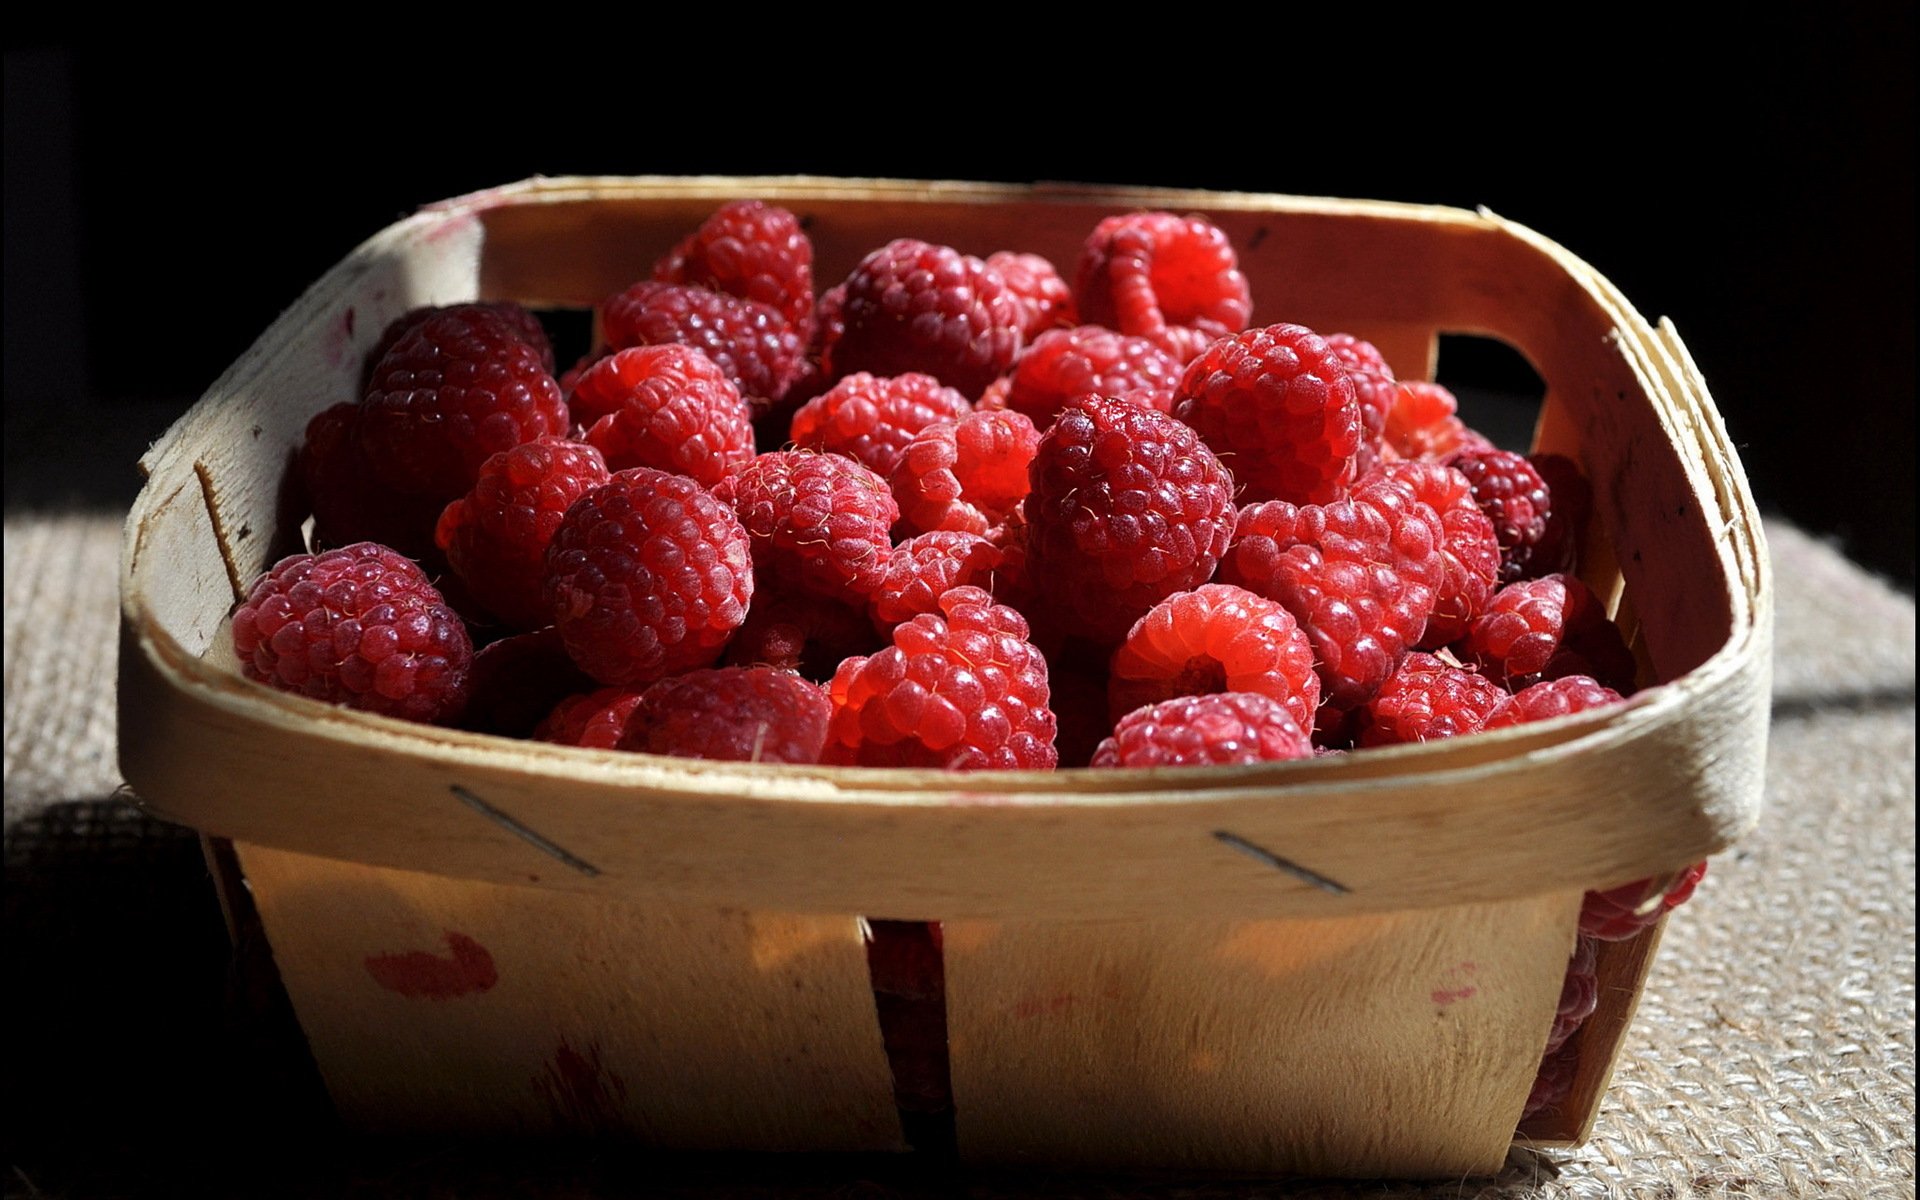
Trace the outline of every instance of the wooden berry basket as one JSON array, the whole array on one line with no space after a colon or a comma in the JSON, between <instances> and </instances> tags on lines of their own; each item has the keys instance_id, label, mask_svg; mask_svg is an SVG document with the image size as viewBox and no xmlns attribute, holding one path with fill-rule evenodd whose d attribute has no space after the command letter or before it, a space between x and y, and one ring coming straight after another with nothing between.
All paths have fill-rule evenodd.
<instances>
[{"instance_id":1,"label":"wooden berry basket","mask_svg":"<svg viewBox=\"0 0 1920 1200\"><path fill-rule=\"evenodd\" d=\"M866 919L942 920L954 1141L963 1160L1376 1176L1485 1174L1501 1165L1541 1055L1585 890L1667 872L1726 847L1757 819L1767 722L1771 592L1760 526L1740 464L1672 326L1651 326L1590 268L1541 236L1484 212L1264 195L791 178L534 180L434 205L374 236L315 284L142 460L148 479L128 522L122 571L121 766L148 809L232 843L315 1058L342 1114L365 1126L483 1131L614 1130L674 1148L905 1149L863 948ZM627 284L722 201L746 195L788 205L808 222L823 287L892 236L915 235L973 251L1029 249L1068 266L1099 217L1145 206L1203 213L1231 234L1253 288L1256 324L1284 320L1365 336L1408 378L1431 369L1439 332L1491 335L1521 350L1548 384L1538 448L1573 454L1596 485L1585 578L1616 605L1648 686L1618 708L1466 739L1301 762L1181 771L974 774L748 766L549 747L380 719L265 690L238 677L225 625L240 588L299 541L281 479L310 415L354 395L363 357L388 321L410 307L483 298L582 308ZM1532 1143L1569 1144L1585 1137L1638 996L1658 933L1605 949L1600 1010L1582 1031L1574 1098L1522 1131Z\"/></svg>"}]
</instances>

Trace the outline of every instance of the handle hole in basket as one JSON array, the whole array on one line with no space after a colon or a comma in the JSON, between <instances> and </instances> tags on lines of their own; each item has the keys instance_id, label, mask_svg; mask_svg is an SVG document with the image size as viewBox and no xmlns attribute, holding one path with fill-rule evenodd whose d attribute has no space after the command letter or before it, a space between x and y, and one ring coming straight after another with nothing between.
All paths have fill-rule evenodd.
<instances>
[{"instance_id":1,"label":"handle hole in basket","mask_svg":"<svg viewBox=\"0 0 1920 1200\"><path fill-rule=\"evenodd\" d=\"M1526 453L1530 448L1547 385L1532 363L1517 349L1501 339L1477 334L1440 332L1434 380L1452 391L1459 402L1459 417L1469 426L1487 436L1500 448Z\"/></svg>"}]
</instances>

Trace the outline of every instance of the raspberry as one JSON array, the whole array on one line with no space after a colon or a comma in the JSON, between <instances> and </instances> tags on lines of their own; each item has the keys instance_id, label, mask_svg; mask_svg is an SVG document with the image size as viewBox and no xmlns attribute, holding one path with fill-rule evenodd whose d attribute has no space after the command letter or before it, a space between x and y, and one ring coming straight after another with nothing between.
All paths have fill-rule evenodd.
<instances>
[{"instance_id":1,"label":"raspberry","mask_svg":"<svg viewBox=\"0 0 1920 1200\"><path fill-rule=\"evenodd\" d=\"M1537 1114L1558 1108L1570 1097L1578 1065L1577 1046L1565 1045L1545 1056L1524 1106L1521 1120L1525 1121Z\"/></svg>"},{"instance_id":2,"label":"raspberry","mask_svg":"<svg viewBox=\"0 0 1920 1200\"><path fill-rule=\"evenodd\" d=\"M1552 503L1550 491L1538 472L1524 456L1508 451L1496 449L1458 452L1447 460L1447 465L1460 472L1471 484L1473 499L1493 525L1501 556L1500 579L1503 584L1527 577L1526 567L1548 530Z\"/></svg>"},{"instance_id":3,"label":"raspberry","mask_svg":"<svg viewBox=\"0 0 1920 1200\"><path fill-rule=\"evenodd\" d=\"M643 280L605 302L601 312L602 335L612 350L644 345L682 344L703 351L746 398L756 416L781 402L792 384L806 371L806 342L777 310L765 304L698 287Z\"/></svg>"},{"instance_id":4,"label":"raspberry","mask_svg":"<svg viewBox=\"0 0 1920 1200\"><path fill-rule=\"evenodd\" d=\"M567 654L557 630L550 626L537 631L506 637L485 646L475 654L471 676L471 696L460 724L463 729L511 737L528 737L563 698L594 689L596 683L581 671Z\"/></svg>"},{"instance_id":5,"label":"raspberry","mask_svg":"<svg viewBox=\"0 0 1920 1200\"><path fill-rule=\"evenodd\" d=\"M535 740L594 749L610 750L619 748L642 697L642 691L634 688L607 687L562 699L532 733Z\"/></svg>"},{"instance_id":6,"label":"raspberry","mask_svg":"<svg viewBox=\"0 0 1920 1200\"><path fill-rule=\"evenodd\" d=\"M1392 522L1379 507L1344 499L1328 505L1298 507L1278 501L1249 506L1241 511L1233 543L1220 568L1219 577L1283 604L1295 617L1314 645L1324 700L1318 720L1329 729L1335 718L1368 702L1423 633L1434 603L1443 535L1438 516L1421 504L1406 503Z\"/></svg>"},{"instance_id":7,"label":"raspberry","mask_svg":"<svg viewBox=\"0 0 1920 1200\"><path fill-rule=\"evenodd\" d=\"M371 379L371 371L402 338L429 319L439 315L481 312L500 318L517 337L540 355L543 368L549 374L554 373L556 364L550 340L538 317L518 303L509 301L471 303L440 307L424 306L407 311L389 324L368 356L368 377L363 380L362 393Z\"/></svg>"},{"instance_id":8,"label":"raspberry","mask_svg":"<svg viewBox=\"0 0 1920 1200\"><path fill-rule=\"evenodd\" d=\"M710 488L735 464L753 458L754 448L750 408L726 374L700 350L677 344L626 348L596 362L581 375L569 401L576 417L601 414L588 425L587 440L600 450L614 471L642 465L686 475Z\"/></svg>"},{"instance_id":9,"label":"raspberry","mask_svg":"<svg viewBox=\"0 0 1920 1200\"><path fill-rule=\"evenodd\" d=\"M1044 430L1065 404L1092 395L1126 398L1164 412L1172 412L1174 393L1182 371L1181 362L1147 338L1126 336L1098 326L1083 326L1044 333L1020 356L1007 387L1004 406L1025 414Z\"/></svg>"},{"instance_id":10,"label":"raspberry","mask_svg":"<svg viewBox=\"0 0 1920 1200\"><path fill-rule=\"evenodd\" d=\"M625 750L702 759L747 762L814 763L820 760L832 707L824 689L793 672L764 666L728 667L697 671L657 682L646 690L619 746Z\"/></svg>"},{"instance_id":11,"label":"raspberry","mask_svg":"<svg viewBox=\"0 0 1920 1200\"><path fill-rule=\"evenodd\" d=\"M842 378L823 394L807 402L792 416L791 439L799 447L839 453L859 461L880 475L890 475L914 436L930 426L955 421L971 412L974 406L962 395L928 374L910 373L883 379L860 371Z\"/></svg>"},{"instance_id":12,"label":"raspberry","mask_svg":"<svg viewBox=\"0 0 1920 1200\"><path fill-rule=\"evenodd\" d=\"M840 375L863 371L884 377L920 371L972 398L1010 367L1022 344L1022 329L1029 316L1025 303L1011 291L999 272L956 250L911 239L898 239L868 255L847 278L839 313L845 327L828 350L833 371Z\"/></svg>"},{"instance_id":13,"label":"raspberry","mask_svg":"<svg viewBox=\"0 0 1920 1200\"><path fill-rule=\"evenodd\" d=\"M1262 694L1228 692L1177 698L1135 710L1119 720L1111 737L1101 743L1090 762L1093 767L1158 767L1228 765L1312 757L1312 742L1284 703Z\"/></svg>"},{"instance_id":14,"label":"raspberry","mask_svg":"<svg viewBox=\"0 0 1920 1200\"><path fill-rule=\"evenodd\" d=\"M414 562L385 546L364 542L317 554L286 557L256 581L232 619L232 636L246 676L282 690L383 715L428 723L449 723L458 717L469 695L473 648L465 626Z\"/></svg>"},{"instance_id":15,"label":"raspberry","mask_svg":"<svg viewBox=\"0 0 1920 1200\"><path fill-rule=\"evenodd\" d=\"M824 380L829 381L833 378L832 353L845 331L846 323L844 314L846 287L844 282L828 289L821 294L815 308L813 331L809 343L809 357L818 364L819 372Z\"/></svg>"},{"instance_id":16,"label":"raspberry","mask_svg":"<svg viewBox=\"0 0 1920 1200\"><path fill-rule=\"evenodd\" d=\"M1417 743L1460 736L1478 730L1497 707L1507 699L1508 693L1491 679L1423 652L1409 653L1361 711L1356 746L1363 747Z\"/></svg>"},{"instance_id":17,"label":"raspberry","mask_svg":"<svg viewBox=\"0 0 1920 1200\"><path fill-rule=\"evenodd\" d=\"M1246 501L1281 500L1295 504L1325 503L1343 495L1356 476L1356 457L1363 437L1361 413L1348 370L1323 339L1302 325L1278 324L1216 341L1190 363L1178 386L1172 413L1198 430L1207 443L1232 468Z\"/></svg>"},{"instance_id":18,"label":"raspberry","mask_svg":"<svg viewBox=\"0 0 1920 1200\"><path fill-rule=\"evenodd\" d=\"M1546 525L1539 539L1528 553L1515 555L1521 578L1535 578L1559 572L1571 572L1579 563L1579 543L1592 507L1592 489L1579 467L1569 458L1555 454L1536 454L1527 460L1543 481L1550 499Z\"/></svg>"},{"instance_id":19,"label":"raspberry","mask_svg":"<svg viewBox=\"0 0 1920 1200\"><path fill-rule=\"evenodd\" d=\"M931 425L920 431L906 447L891 474L891 488L900 509L902 527L915 532L946 530L984 534L1016 511L1030 489L1029 466L1038 448L1040 435L1029 418L1012 411L996 410L971 413L955 421Z\"/></svg>"},{"instance_id":20,"label":"raspberry","mask_svg":"<svg viewBox=\"0 0 1920 1200\"><path fill-rule=\"evenodd\" d=\"M1162 212L1146 212L1107 218L1100 222L1084 244L1078 266L1075 292L1082 322L1107 326L1126 334L1150 338L1182 362L1192 360L1209 342L1244 329L1251 314L1250 292L1226 233L1203 219Z\"/></svg>"},{"instance_id":21,"label":"raspberry","mask_svg":"<svg viewBox=\"0 0 1920 1200\"><path fill-rule=\"evenodd\" d=\"M1357 458L1357 474L1364 475L1379 462L1388 412L1392 408L1397 390L1394 374L1381 353L1373 344L1346 333L1333 333L1326 336L1328 346L1347 368L1360 409L1363 436Z\"/></svg>"},{"instance_id":22,"label":"raspberry","mask_svg":"<svg viewBox=\"0 0 1920 1200\"><path fill-rule=\"evenodd\" d=\"M729 665L765 665L798 671L803 677L818 682L829 681L844 659L873 653L885 644L865 610L841 601L807 593L789 593L768 588L757 591L746 621L728 645L724 661Z\"/></svg>"},{"instance_id":23,"label":"raspberry","mask_svg":"<svg viewBox=\"0 0 1920 1200\"><path fill-rule=\"evenodd\" d=\"M580 498L568 510L548 549L546 597L569 654L591 677L606 685L633 686L712 663L745 617L754 590L748 536L731 510L687 477L645 468L630 468Z\"/></svg>"},{"instance_id":24,"label":"raspberry","mask_svg":"<svg viewBox=\"0 0 1920 1200\"><path fill-rule=\"evenodd\" d=\"M1073 297L1070 289L1051 261L1040 255L998 251L984 260L987 267L1000 273L1012 295L1025 308L1025 318L1022 324L1023 340L1030 342L1049 329L1071 326L1075 323Z\"/></svg>"},{"instance_id":25,"label":"raspberry","mask_svg":"<svg viewBox=\"0 0 1920 1200\"><path fill-rule=\"evenodd\" d=\"M1582 933L1576 940L1576 947L1568 965L1558 1006L1544 1052L1549 1056L1559 1049L1597 1008L1598 986L1596 971L1598 939Z\"/></svg>"},{"instance_id":26,"label":"raspberry","mask_svg":"<svg viewBox=\"0 0 1920 1200\"><path fill-rule=\"evenodd\" d=\"M868 468L844 456L803 451L781 451L761 455L735 468L714 489L714 496L731 505L752 540L755 570L771 585L810 591L863 606L883 578L891 551L890 528L899 515L898 507L884 481Z\"/></svg>"},{"instance_id":27,"label":"raspberry","mask_svg":"<svg viewBox=\"0 0 1920 1200\"><path fill-rule=\"evenodd\" d=\"M1585 896L1580 916L1580 930L1584 936L1606 941L1628 940L1655 924L1664 914L1690 898L1708 868L1703 860L1669 877L1642 879L1605 891L1589 891Z\"/></svg>"},{"instance_id":28,"label":"raspberry","mask_svg":"<svg viewBox=\"0 0 1920 1200\"><path fill-rule=\"evenodd\" d=\"M1466 477L1445 467L1429 463L1399 462L1385 464L1355 485L1354 496L1384 509L1392 506L1386 492L1394 489L1406 498L1426 505L1439 516L1443 532L1442 561L1445 576L1437 583L1434 612L1417 648L1436 649L1463 637L1471 621L1487 609L1498 583L1500 553L1492 524L1474 502Z\"/></svg>"},{"instance_id":29,"label":"raspberry","mask_svg":"<svg viewBox=\"0 0 1920 1200\"><path fill-rule=\"evenodd\" d=\"M548 436L491 457L483 466L471 492L445 507L436 529L436 542L474 600L488 612L515 629L530 630L552 623L544 592L546 549L570 505L585 493L608 482L611 475L596 448Z\"/></svg>"},{"instance_id":30,"label":"raspberry","mask_svg":"<svg viewBox=\"0 0 1920 1200\"><path fill-rule=\"evenodd\" d=\"M1311 729L1321 693L1310 642L1291 614L1278 604L1237 586L1209 584L1164 599L1137 622L1111 659L1109 712L1115 720L1141 707L1174 698L1226 692L1263 694L1283 703L1300 728Z\"/></svg>"},{"instance_id":31,"label":"raspberry","mask_svg":"<svg viewBox=\"0 0 1920 1200\"><path fill-rule=\"evenodd\" d=\"M940 596L953 587L972 585L990 591L994 573L1004 558L1003 552L983 537L972 533L940 531L922 534L897 544L889 558L886 576L873 594L870 610L876 627L889 634L898 624L922 613L937 613Z\"/></svg>"},{"instance_id":32,"label":"raspberry","mask_svg":"<svg viewBox=\"0 0 1920 1200\"><path fill-rule=\"evenodd\" d=\"M1623 696L1587 676L1573 675L1529 685L1503 702L1481 727L1483 731L1546 720L1590 710L1621 701Z\"/></svg>"},{"instance_id":33,"label":"raspberry","mask_svg":"<svg viewBox=\"0 0 1920 1200\"><path fill-rule=\"evenodd\" d=\"M375 367L358 424L357 441L377 480L394 491L431 498L443 505L467 492L487 458L542 436L565 436L571 421L557 384L539 357L504 320L481 308L432 315L403 336Z\"/></svg>"},{"instance_id":34,"label":"raspberry","mask_svg":"<svg viewBox=\"0 0 1920 1200\"><path fill-rule=\"evenodd\" d=\"M939 612L917 616L895 628L892 645L870 657L849 659L837 672L830 689L834 707L824 761L845 764L976 769L1052 769L1056 764L1056 720L1050 708L1046 659L1027 641L1028 625L1017 611L997 604L980 588L960 587L947 591L939 600Z\"/></svg>"},{"instance_id":35,"label":"raspberry","mask_svg":"<svg viewBox=\"0 0 1920 1200\"><path fill-rule=\"evenodd\" d=\"M804 342L812 327L814 303L812 247L797 218L785 209L756 200L740 200L723 205L654 266L656 281L702 287L766 305L779 313Z\"/></svg>"},{"instance_id":36,"label":"raspberry","mask_svg":"<svg viewBox=\"0 0 1920 1200\"><path fill-rule=\"evenodd\" d=\"M1397 386L1392 407L1388 411L1383 440L1385 447L1402 459L1438 461L1463 450L1490 448L1492 444L1457 418L1457 400L1449 390L1439 384L1417 381L1400 381Z\"/></svg>"},{"instance_id":37,"label":"raspberry","mask_svg":"<svg viewBox=\"0 0 1920 1200\"><path fill-rule=\"evenodd\" d=\"M1636 666L1633 656L1597 598L1576 576L1555 575L1510 584L1495 595L1487 611L1472 623L1465 640L1469 655L1493 678L1512 688L1567 676L1590 676L1622 694L1631 692Z\"/></svg>"},{"instance_id":38,"label":"raspberry","mask_svg":"<svg viewBox=\"0 0 1920 1200\"><path fill-rule=\"evenodd\" d=\"M1234 527L1233 478L1193 430L1167 414L1118 399L1089 398L1067 406L1043 438L1030 469L1032 490L1022 505L1027 528L1027 578L1056 617L1095 641L1115 646L1139 618L1165 597L1207 583L1227 546Z\"/></svg>"},{"instance_id":39,"label":"raspberry","mask_svg":"<svg viewBox=\"0 0 1920 1200\"><path fill-rule=\"evenodd\" d=\"M355 437L362 409L356 404L342 403L320 412L308 424L296 465L315 523L314 543L318 548L337 547L363 541L378 542L417 559L434 552L433 531L441 505L432 499L398 492L373 477Z\"/></svg>"}]
</instances>

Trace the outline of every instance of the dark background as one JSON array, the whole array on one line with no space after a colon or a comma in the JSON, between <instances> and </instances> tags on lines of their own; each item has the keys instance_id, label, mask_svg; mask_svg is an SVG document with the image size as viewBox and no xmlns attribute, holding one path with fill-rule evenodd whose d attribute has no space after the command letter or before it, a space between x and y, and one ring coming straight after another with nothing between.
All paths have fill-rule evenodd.
<instances>
[{"instance_id":1,"label":"dark background","mask_svg":"<svg viewBox=\"0 0 1920 1200\"><path fill-rule=\"evenodd\" d=\"M83 487L130 498L133 478L94 481L60 463L60 439L139 445L191 402L305 286L362 239L422 203L535 174L801 173L1173 185L1483 205L1563 243L1614 281L1645 314L1671 316L1701 365L1764 506L1841 541L1852 556L1913 587L1914 260L1912 7L1890 4L1826 15L1755 20L1660 42L1582 30L1575 45L1482 53L1380 48L1350 28L1348 45L1272 44L1272 31L1247 31L1244 63L1175 54L1138 29L1130 43L1158 63L1109 45L1055 57L891 52L717 63L702 40L669 36L587 61L559 46L505 62L447 44L429 51L277 45L271 54L99 47L72 36L10 34L6 56L5 380L10 503Z\"/></svg>"}]
</instances>

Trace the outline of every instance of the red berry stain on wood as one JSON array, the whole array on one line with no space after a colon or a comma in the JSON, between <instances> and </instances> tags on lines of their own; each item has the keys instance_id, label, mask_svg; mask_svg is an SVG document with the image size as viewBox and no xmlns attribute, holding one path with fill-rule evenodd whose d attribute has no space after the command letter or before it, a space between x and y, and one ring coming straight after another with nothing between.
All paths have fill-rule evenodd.
<instances>
[{"instance_id":1,"label":"red berry stain on wood","mask_svg":"<svg viewBox=\"0 0 1920 1200\"><path fill-rule=\"evenodd\" d=\"M1456 986L1438 988L1431 992L1430 997L1432 1002L1443 1009L1456 1002L1468 999L1477 994L1478 988L1470 984L1460 983ZM1463 961L1445 973L1449 982L1457 982L1459 977L1464 975L1469 976L1477 972L1478 964L1471 961Z\"/></svg>"},{"instance_id":2,"label":"red berry stain on wood","mask_svg":"<svg viewBox=\"0 0 1920 1200\"><path fill-rule=\"evenodd\" d=\"M540 1075L533 1080L534 1087L546 1100L558 1123L564 1127L593 1130L613 1128L622 1124L621 1108L628 1094L623 1078L603 1066L598 1045L590 1042L583 1053L563 1039Z\"/></svg>"},{"instance_id":3,"label":"red berry stain on wood","mask_svg":"<svg viewBox=\"0 0 1920 1200\"><path fill-rule=\"evenodd\" d=\"M448 930L443 936L451 955L439 955L419 950L368 956L364 961L367 971L381 987L406 997L445 1000L489 990L499 981L495 963L486 948L467 935Z\"/></svg>"}]
</instances>

